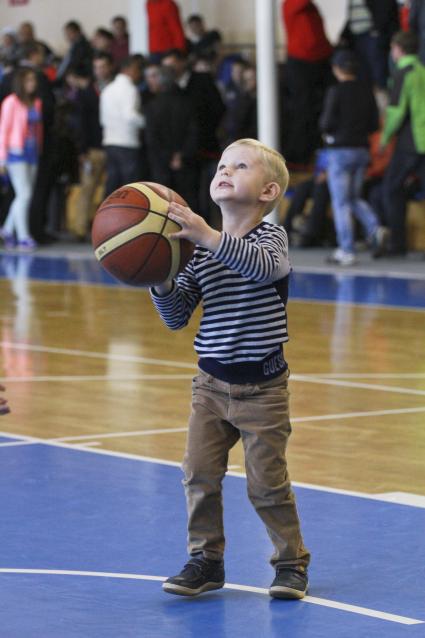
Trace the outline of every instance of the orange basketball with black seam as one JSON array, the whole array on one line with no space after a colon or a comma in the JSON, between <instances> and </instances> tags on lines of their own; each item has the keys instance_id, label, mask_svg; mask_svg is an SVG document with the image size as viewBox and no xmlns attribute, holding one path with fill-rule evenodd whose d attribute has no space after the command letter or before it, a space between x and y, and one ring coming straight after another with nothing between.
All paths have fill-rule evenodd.
<instances>
[{"instance_id":1,"label":"orange basketball with black seam","mask_svg":"<svg viewBox=\"0 0 425 638\"><path fill-rule=\"evenodd\" d=\"M92 242L96 257L103 267L117 279L127 284L146 287L160 284L175 277L187 264L193 253L194 245L186 239L169 239L168 234L180 231L180 225L168 218L168 207L171 200L187 206L185 200L173 190L165 186L149 182L138 182L125 185L115 191L105 199L98 209L93 222L92 231Z\"/></svg>"}]
</instances>

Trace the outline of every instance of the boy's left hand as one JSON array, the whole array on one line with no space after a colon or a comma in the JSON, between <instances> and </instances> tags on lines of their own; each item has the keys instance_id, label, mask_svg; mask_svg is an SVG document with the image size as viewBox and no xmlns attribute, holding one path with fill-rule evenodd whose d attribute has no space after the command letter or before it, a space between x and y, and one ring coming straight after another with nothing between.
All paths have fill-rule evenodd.
<instances>
[{"instance_id":1,"label":"boy's left hand","mask_svg":"<svg viewBox=\"0 0 425 638\"><path fill-rule=\"evenodd\" d=\"M171 202L169 206L169 218L181 226L181 230L168 236L172 239L177 239L184 238L206 248L212 252L217 250L221 240L221 233L209 226L205 220L201 216L196 214L189 208L175 202Z\"/></svg>"},{"instance_id":2,"label":"boy's left hand","mask_svg":"<svg viewBox=\"0 0 425 638\"><path fill-rule=\"evenodd\" d=\"M10 411L6 398L0 397L0 415L3 415L9 413ZM0 384L0 392L1 392L5 390L4 386Z\"/></svg>"}]
</instances>

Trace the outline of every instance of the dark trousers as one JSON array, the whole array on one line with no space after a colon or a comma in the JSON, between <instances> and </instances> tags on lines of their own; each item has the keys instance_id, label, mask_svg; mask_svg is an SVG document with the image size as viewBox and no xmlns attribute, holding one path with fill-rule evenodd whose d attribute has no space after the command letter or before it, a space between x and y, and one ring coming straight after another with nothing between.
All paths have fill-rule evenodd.
<instances>
[{"instance_id":1,"label":"dark trousers","mask_svg":"<svg viewBox=\"0 0 425 638\"><path fill-rule=\"evenodd\" d=\"M388 73L389 43L388 38L378 34L373 34L367 33L353 35L353 39L354 49L358 58L359 64L359 75L364 81L368 81L372 84L382 89L386 89L387 85Z\"/></svg>"},{"instance_id":2,"label":"dark trousers","mask_svg":"<svg viewBox=\"0 0 425 638\"><path fill-rule=\"evenodd\" d=\"M286 159L295 162L307 162L313 153L320 145L320 133L318 123L323 103L325 89L331 81L331 72L328 61L318 62L309 62L289 57L286 64L285 73L285 82L287 91L288 103L287 108L289 121L282 124L283 131L284 153Z\"/></svg>"},{"instance_id":3,"label":"dark trousers","mask_svg":"<svg viewBox=\"0 0 425 638\"><path fill-rule=\"evenodd\" d=\"M141 152L139 148L130 148L115 146L105 146L106 158L106 170L107 176L105 190L105 195L108 196L115 190L126 184L141 180Z\"/></svg>"},{"instance_id":4,"label":"dark trousers","mask_svg":"<svg viewBox=\"0 0 425 638\"><path fill-rule=\"evenodd\" d=\"M413 174L417 175L421 183L422 190L425 189L425 154L404 151L396 148L389 165L385 172L383 184L383 197L386 222L390 232L390 251L402 253L407 251L406 225L406 212L408 197L408 193L404 187L407 177Z\"/></svg>"},{"instance_id":5,"label":"dark trousers","mask_svg":"<svg viewBox=\"0 0 425 638\"><path fill-rule=\"evenodd\" d=\"M326 236L327 224L327 210L330 203L330 195L326 180L322 181L316 181L314 177L299 183L296 187L294 191L284 224L285 228L288 233L292 231L292 223L295 217L302 215L306 206L308 200L312 199L312 205L309 214L306 218L305 223L301 230L302 235L306 236L312 242L318 242Z\"/></svg>"}]
</instances>

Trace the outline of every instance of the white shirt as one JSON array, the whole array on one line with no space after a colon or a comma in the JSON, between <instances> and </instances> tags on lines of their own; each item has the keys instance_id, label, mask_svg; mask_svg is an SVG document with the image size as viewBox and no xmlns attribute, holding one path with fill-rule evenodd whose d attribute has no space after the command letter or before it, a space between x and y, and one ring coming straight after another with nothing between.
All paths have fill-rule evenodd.
<instances>
[{"instance_id":1,"label":"white shirt","mask_svg":"<svg viewBox=\"0 0 425 638\"><path fill-rule=\"evenodd\" d=\"M113 81L104 88L100 95L100 121L103 128L103 146L116 146L130 148L138 148L140 145L140 130L145 124L145 119L141 112L141 102L139 93L132 81L126 74L119 73Z\"/></svg>"}]
</instances>

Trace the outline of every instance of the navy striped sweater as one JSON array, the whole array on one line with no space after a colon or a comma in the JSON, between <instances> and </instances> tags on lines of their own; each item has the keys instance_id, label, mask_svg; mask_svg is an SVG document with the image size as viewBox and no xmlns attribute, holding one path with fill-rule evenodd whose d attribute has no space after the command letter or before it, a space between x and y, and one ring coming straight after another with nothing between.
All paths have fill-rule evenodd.
<instances>
[{"instance_id":1,"label":"navy striped sweater","mask_svg":"<svg viewBox=\"0 0 425 638\"><path fill-rule=\"evenodd\" d=\"M262 222L241 239L223 232L218 249L214 254L198 245L190 262L174 282L172 292L161 297L151 288L152 299L164 322L172 331L186 326L196 306L202 301L203 315L194 344L201 368L229 382L252 382L276 376L286 368L282 353L282 344L288 340L286 310L290 266L288 258L288 245L286 231L280 226L266 222Z\"/></svg>"}]
</instances>

